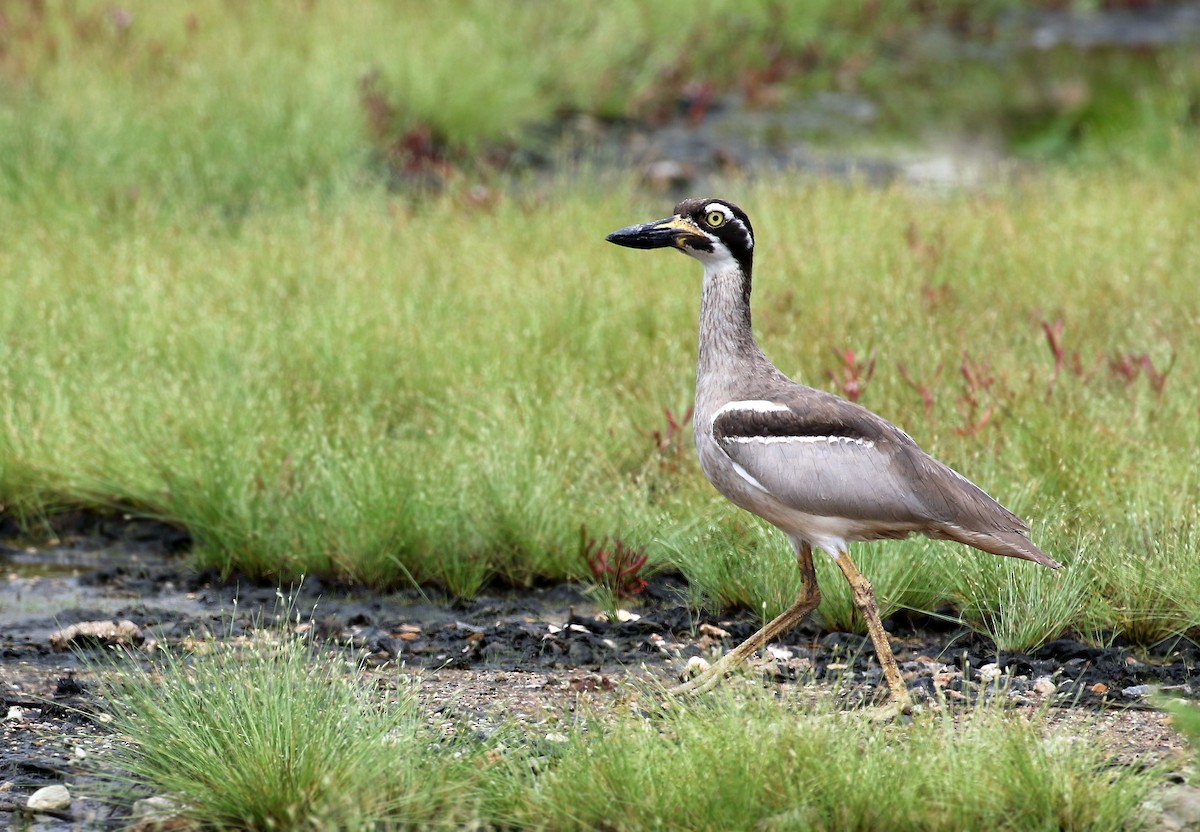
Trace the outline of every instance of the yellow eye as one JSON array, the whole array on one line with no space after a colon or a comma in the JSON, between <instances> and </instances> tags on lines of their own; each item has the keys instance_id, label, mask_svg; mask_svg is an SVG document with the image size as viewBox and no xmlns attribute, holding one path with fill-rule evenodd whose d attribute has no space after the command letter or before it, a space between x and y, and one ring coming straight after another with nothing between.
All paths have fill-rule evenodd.
<instances>
[{"instance_id":1,"label":"yellow eye","mask_svg":"<svg viewBox=\"0 0 1200 832\"><path fill-rule=\"evenodd\" d=\"M725 221L726 217L722 212L714 210L709 212L706 217L706 223L711 227L716 228L721 226Z\"/></svg>"}]
</instances>

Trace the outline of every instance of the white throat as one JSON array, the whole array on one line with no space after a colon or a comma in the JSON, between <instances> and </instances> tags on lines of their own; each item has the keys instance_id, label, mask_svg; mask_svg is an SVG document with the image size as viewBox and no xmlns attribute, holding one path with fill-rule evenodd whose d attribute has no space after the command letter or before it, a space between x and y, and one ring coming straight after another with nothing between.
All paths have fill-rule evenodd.
<instances>
[{"instance_id":1,"label":"white throat","mask_svg":"<svg viewBox=\"0 0 1200 832\"><path fill-rule=\"evenodd\" d=\"M704 267L704 284L706 288L715 279L721 276L735 277L740 271L740 265L724 245L717 242L710 253L691 249L688 253L702 263ZM736 273L731 276L727 273Z\"/></svg>"}]
</instances>

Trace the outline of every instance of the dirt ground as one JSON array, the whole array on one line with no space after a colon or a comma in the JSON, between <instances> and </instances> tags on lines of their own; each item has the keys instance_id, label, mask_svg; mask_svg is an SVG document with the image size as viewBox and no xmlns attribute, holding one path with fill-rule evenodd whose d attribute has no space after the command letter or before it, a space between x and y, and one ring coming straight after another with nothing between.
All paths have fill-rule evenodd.
<instances>
[{"instance_id":1,"label":"dirt ground","mask_svg":"<svg viewBox=\"0 0 1200 832\"><path fill-rule=\"evenodd\" d=\"M201 636L242 637L270 624L282 608L276 588L226 582L190 570L178 554L188 543L174 530L154 524L124 522L62 537L41 547L0 547L0 697L0 828L17 827L31 818L20 810L35 789L62 782L73 791L70 808L36 816L33 828L42 830L119 828L129 821L129 803L107 804L89 795L86 770L119 740L110 733L96 684L74 653L117 645L136 654ZM364 672L395 683L398 674L416 680L431 724L447 732L468 730L481 738L515 719L535 741L559 732L582 702L602 710L630 695L653 696L653 686L671 684L693 659L708 660L750 634L760 622L747 612L708 617L688 608L680 578L659 576L637 600L631 620L611 625L577 585L488 593L469 603L429 597L416 591L377 595L305 582L292 603L320 638L335 639L359 655ZM1190 699L1200 695L1196 671L1200 650L1184 642L1142 652L1120 645L1103 649L1062 638L1030 654L997 654L988 641L934 619L901 619L891 621L894 651L915 699L967 703L980 696L1004 696L1021 709L1049 708L1049 722L1107 748L1115 765L1145 765L1183 755L1183 741L1146 701L1153 686ZM851 633L824 633L808 621L770 648L748 676L732 683L774 685L784 698L802 695L813 686L829 686L851 708L877 697L881 673L866 638Z\"/></svg>"}]
</instances>

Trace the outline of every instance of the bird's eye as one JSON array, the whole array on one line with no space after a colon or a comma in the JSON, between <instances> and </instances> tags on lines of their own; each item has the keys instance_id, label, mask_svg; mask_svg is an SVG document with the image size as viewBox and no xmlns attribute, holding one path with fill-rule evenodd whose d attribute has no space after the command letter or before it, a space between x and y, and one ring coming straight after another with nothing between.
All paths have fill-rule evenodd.
<instances>
[{"instance_id":1,"label":"bird's eye","mask_svg":"<svg viewBox=\"0 0 1200 832\"><path fill-rule=\"evenodd\" d=\"M706 222L710 227L715 228L720 227L725 221L726 217L721 211L710 211L706 217Z\"/></svg>"}]
</instances>

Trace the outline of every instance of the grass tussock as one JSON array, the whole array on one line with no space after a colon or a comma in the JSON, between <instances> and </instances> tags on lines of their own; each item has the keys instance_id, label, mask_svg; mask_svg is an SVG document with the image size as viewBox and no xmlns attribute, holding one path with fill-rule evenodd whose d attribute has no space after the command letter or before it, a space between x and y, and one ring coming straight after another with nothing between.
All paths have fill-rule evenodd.
<instances>
[{"instance_id":1,"label":"grass tussock","mask_svg":"<svg viewBox=\"0 0 1200 832\"><path fill-rule=\"evenodd\" d=\"M368 684L341 653L281 627L248 641L202 643L200 655L160 654L148 670L132 662L106 669L104 686L113 706L113 727L123 739L116 768L98 772L119 793L131 787L149 787L172 800L186 819L206 829L372 829L386 820L389 828L423 828L434 822L448 824L469 819L469 804L461 794L475 776L472 755L430 734L410 680L398 677L386 685Z\"/></svg>"},{"instance_id":2,"label":"grass tussock","mask_svg":"<svg viewBox=\"0 0 1200 832\"><path fill-rule=\"evenodd\" d=\"M504 808L506 822L518 828L590 829L595 828L740 829L1034 829L1119 830L1132 822L1154 778L1146 772L1104 766L1103 753L1095 746L1084 747L1048 729L1043 719L985 705L964 714L934 713L920 716L910 725L878 725L859 712L838 712L827 698L796 708L781 707L772 697L724 692L705 704L673 708L662 718L625 717L599 735L578 733L552 769L538 776Z\"/></svg>"}]
</instances>

